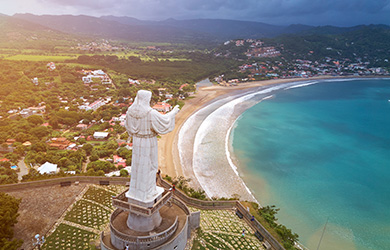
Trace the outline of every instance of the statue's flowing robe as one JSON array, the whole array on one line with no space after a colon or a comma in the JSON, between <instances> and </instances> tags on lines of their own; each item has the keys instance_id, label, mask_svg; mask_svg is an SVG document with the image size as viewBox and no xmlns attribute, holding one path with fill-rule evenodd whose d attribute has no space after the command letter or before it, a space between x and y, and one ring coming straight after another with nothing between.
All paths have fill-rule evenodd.
<instances>
[{"instance_id":1,"label":"statue's flowing robe","mask_svg":"<svg viewBox=\"0 0 390 250\"><path fill-rule=\"evenodd\" d=\"M129 134L133 139L133 144L130 186L128 196L129 197L142 201L147 201L154 198L157 194L156 183L156 173L158 169L158 158L157 135L169 133L174 129L175 121L175 113L160 114L159 112L151 108L149 103L151 95L150 91L143 91L148 93L142 93L138 92L136 99L134 103L127 112L125 126Z\"/></svg>"}]
</instances>

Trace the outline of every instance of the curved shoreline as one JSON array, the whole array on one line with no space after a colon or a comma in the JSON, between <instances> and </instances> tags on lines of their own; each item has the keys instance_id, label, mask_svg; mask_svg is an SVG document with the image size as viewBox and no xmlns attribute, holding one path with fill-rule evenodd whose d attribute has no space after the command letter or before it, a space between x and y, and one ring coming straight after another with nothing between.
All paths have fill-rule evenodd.
<instances>
[{"instance_id":1,"label":"curved shoreline","mask_svg":"<svg viewBox=\"0 0 390 250\"><path fill-rule=\"evenodd\" d=\"M257 88L262 87L262 90L269 89L270 86L279 85L287 83L297 83L297 86L301 82L324 80L339 80L356 79L355 77L315 77L317 78L301 79L281 79L247 83L233 87L223 87L219 86L205 87L201 88L193 99L189 99L184 107L178 114L175 129L172 133L162 136L159 145L159 164L163 174L167 174L171 176L184 176L193 180L189 184L195 188L203 188L204 190L211 189L200 184L192 167L182 166L179 151L179 134L184 124L190 117L204 108L208 107L212 104L216 106L215 110L224 105L225 104L219 105L215 103L218 101L230 97L238 96L242 97ZM246 186L241 178L237 175L237 171L233 171L233 174L239 178L238 182L242 182L245 185L234 185L234 193L230 192L228 196L232 196L234 194L239 194L243 199L256 201ZM194 150L193 147L195 139L193 134L191 138L184 138L188 145L185 145L188 151ZM223 180L224 184L228 180L229 186L237 182L237 179L232 179L227 179ZM224 135L225 141L228 135ZM214 178L216 176L209 176L210 178Z\"/></svg>"}]
</instances>

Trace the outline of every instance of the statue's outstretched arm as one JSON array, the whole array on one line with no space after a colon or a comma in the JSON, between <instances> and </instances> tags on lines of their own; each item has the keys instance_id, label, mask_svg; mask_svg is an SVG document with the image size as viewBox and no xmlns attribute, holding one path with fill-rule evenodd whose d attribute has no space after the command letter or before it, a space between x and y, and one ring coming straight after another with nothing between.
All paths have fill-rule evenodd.
<instances>
[{"instance_id":1,"label":"statue's outstretched arm","mask_svg":"<svg viewBox=\"0 0 390 250\"><path fill-rule=\"evenodd\" d=\"M168 113L171 115L176 115L180 110L179 105L177 105Z\"/></svg>"}]
</instances>

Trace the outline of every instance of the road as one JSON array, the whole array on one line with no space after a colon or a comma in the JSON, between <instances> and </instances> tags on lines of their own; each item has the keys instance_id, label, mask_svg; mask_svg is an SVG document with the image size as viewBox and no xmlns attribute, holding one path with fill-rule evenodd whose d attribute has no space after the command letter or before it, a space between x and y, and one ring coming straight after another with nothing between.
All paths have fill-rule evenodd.
<instances>
[{"instance_id":1,"label":"road","mask_svg":"<svg viewBox=\"0 0 390 250\"><path fill-rule=\"evenodd\" d=\"M24 161L24 157L18 162L18 166L20 170L18 173L18 177L19 183L22 179L22 176L28 174L28 169Z\"/></svg>"}]
</instances>

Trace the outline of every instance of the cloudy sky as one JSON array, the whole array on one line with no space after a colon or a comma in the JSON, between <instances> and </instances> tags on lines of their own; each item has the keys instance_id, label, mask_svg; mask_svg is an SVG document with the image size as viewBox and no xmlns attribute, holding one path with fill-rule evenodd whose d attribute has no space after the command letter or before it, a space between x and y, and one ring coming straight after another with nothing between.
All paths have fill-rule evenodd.
<instances>
[{"instance_id":1,"label":"cloudy sky","mask_svg":"<svg viewBox=\"0 0 390 250\"><path fill-rule=\"evenodd\" d=\"M49 14L56 15L65 14L99 16L105 15L128 16L144 20L163 20L168 18L183 19L201 18L245 20L250 21L256 21L282 25L295 24L350 26L361 24L385 24L390 25L390 0L0 0L0 13L11 15L18 13Z\"/></svg>"}]
</instances>

